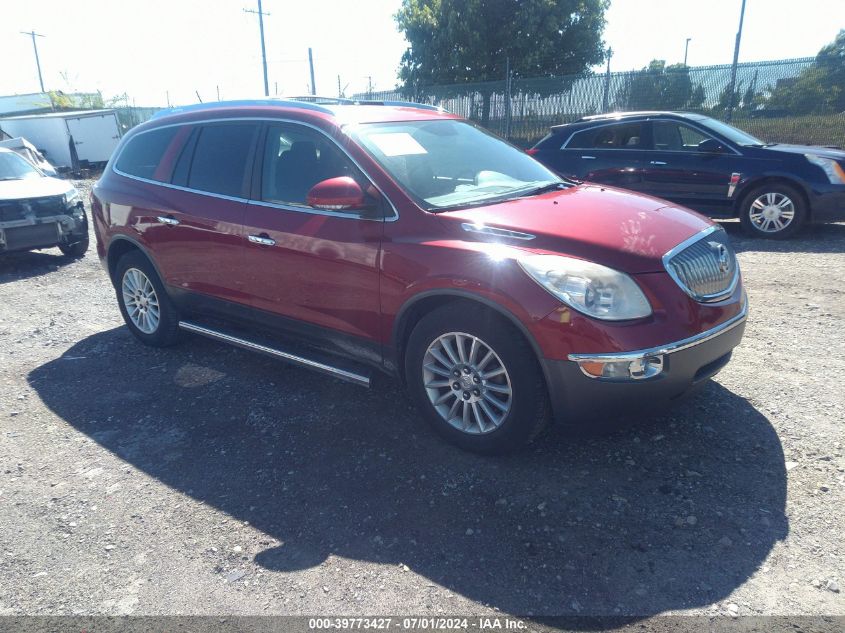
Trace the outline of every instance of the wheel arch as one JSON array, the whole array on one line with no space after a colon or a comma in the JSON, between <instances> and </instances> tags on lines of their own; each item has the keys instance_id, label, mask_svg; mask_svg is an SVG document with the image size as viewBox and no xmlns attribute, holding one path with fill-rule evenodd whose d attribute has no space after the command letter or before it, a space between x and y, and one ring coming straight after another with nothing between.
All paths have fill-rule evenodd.
<instances>
[{"instance_id":1,"label":"wheel arch","mask_svg":"<svg viewBox=\"0 0 845 633\"><path fill-rule=\"evenodd\" d=\"M408 338L416 325L425 315L442 306L452 303L462 303L486 309L509 322L529 344L541 369L545 381L548 387L548 378L545 374L542 351L538 343L523 322L508 309L491 299L471 292L451 289L438 289L419 293L407 300L398 313L394 321L391 342L395 351L396 365L400 378L404 381L404 360Z\"/></svg>"},{"instance_id":2,"label":"wheel arch","mask_svg":"<svg viewBox=\"0 0 845 633\"><path fill-rule=\"evenodd\" d=\"M143 245L136 240L123 234L114 236L110 242L107 253L106 259L109 276L113 283L116 283L114 276L118 261L126 254L133 251L137 251L143 254L154 268L163 285L165 280L154 259Z\"/></svg>"},{"instance_id":3,"label":"wheel arch","mask_svg":"<svg viewBox=\"0 0 845 633\"><path fill-rule=\"evenodd\" d=\"M749 193L761 186L767 184L781 184L789 186L795 189L801 196L806 209L808 222L812 222L812 209L810 203L810 196L807 187L798 179L790 175L774 174L768 174L759 176L743 184L740 189L736 192L733 210L734 212L734 217L741 218L742 206Z\"/></svg>"}]
</instances>

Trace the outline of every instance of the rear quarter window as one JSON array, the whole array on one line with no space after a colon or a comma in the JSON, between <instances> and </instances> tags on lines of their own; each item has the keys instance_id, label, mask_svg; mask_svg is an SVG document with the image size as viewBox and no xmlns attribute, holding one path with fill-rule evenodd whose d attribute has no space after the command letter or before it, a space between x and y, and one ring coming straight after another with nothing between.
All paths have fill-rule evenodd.
<instances>
[{"instance_id":1,"label":"rear quarter window","mask_svg":"<svg viewBox=\"0 0 845 633\"><path fill-rule=\"evenodd\" d=\"M168 127L142 133L132 137L122 151L115 166L118 171L134 176L164 182L169 178L169 174L163 175L158 168L168 149L173 143L179 129L178 127Z\"/></svg>"},{"instance_id":2,"label":"rear quarter window","mask_svg":"<svg viewBox=\"0 0 845 633\"><path fill-rule=\"evenodd\" d=\"M568 149L636 149L642 145L643 127L642 121L616 124L603 125L593 128L589 128L575 133L564 147Z\"/></svg>"}]
</instances>

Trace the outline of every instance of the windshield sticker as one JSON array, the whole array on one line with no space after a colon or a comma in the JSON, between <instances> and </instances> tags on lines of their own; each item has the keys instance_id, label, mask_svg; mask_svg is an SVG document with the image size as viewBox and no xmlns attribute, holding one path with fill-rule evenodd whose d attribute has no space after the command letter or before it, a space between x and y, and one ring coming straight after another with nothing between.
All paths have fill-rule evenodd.
<instances>
[{"instance_id":1,"label":"windshield sticker","mask_svg":"<svg viewBox=\"0 0 845 633\"><path fill-rule=\"evenodd\" d=\"M408 132L402 132L398 133L383 133L370 135L369 138L384 155L390 157L411 155L426 154L428 153Z\"/></svg>"}]
</instances>

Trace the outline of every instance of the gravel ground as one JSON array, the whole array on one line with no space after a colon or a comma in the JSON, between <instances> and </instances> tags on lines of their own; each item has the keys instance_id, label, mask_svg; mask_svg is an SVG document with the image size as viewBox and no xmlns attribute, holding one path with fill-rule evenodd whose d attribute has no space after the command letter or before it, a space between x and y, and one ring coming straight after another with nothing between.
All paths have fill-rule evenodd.
<instances>
[{"instance_id":1,"label":"gravel ground","mask_svg":"<svg viewBox=\"0 0 845 633\"><path fill-rule=\"evenodd\" d=\"M729 366L697 395L660 418L635 420L611 434L578 437L558 431L527 453L504 458L481 458L443 444L423 426L396 385L364 389L196 337L166 351L142 347L122 325L113 292L92 248L80 261L68 262L56 249L5 256L0 266L0 614L385 614L654 615L659 613L845 615L844 424L845 414L845 224L816 227L787 243L743 239L736 224L727 225L738 248L752 308L745 338Z\"/></svg>"}]
</instances>

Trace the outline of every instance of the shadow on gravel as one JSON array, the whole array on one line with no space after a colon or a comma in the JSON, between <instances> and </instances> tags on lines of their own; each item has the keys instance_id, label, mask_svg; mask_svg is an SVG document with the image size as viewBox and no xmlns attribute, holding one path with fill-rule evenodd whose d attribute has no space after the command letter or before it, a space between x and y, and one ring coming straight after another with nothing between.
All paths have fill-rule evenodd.
<instances>
[{"instance_id":1,"label":"shadow on gravel","mask_svg":"<svg viewBox=\"0 0 845 633\"><path fill-rule=\"evenodd\" d=\"M667 416L601 437L575 438L556 432L531 451L505 458L482 458L448 447L422 426L400 390L391 385L369 391L208 341L191 338L175 349L157 350L140 346L123 327L89 337L29 374L29 383L57 415L122 459L178 491L250 524L282 543L258 554L254 562L270 571L294 571L315 566L331 555L401 566L474 601L518 615L646 615L704 605L723 599L752 575L788 529L785 513L786 477L781 443L769 422L745 400L713 382ZM354 583L367 584L366 574L358 581L342 582L352 599ZM416 593L408 604L425 603L425 594ZM154 508L137 508L152 521Z\"/></svg>"},{"instance_id":2,"label":"shadow on gravel","mask_svg":"<svg viewBox=\"0 0 845 633\"><path fill-rule=\"evenodd\" d=\"M802 229L795 237L782 240L772 240L748 237L742 230L739 222L720 222L731 237L732 243L737 252L772 252L795 253L845 253L845 223L821 224L811 225Z\"/></svg>"},{"instance_id":3,"label":"shadow on gravel","mask_svg":"<svg viewBox=\"0 0 845 633\"><path fill-rule=\"evenodd\" d=\"M0 254L0 285L7 283L45 275L54 272L67 265L77 260L65 256L56 248L45 251L28 251Z\"/></svg>"}]
</instances>

